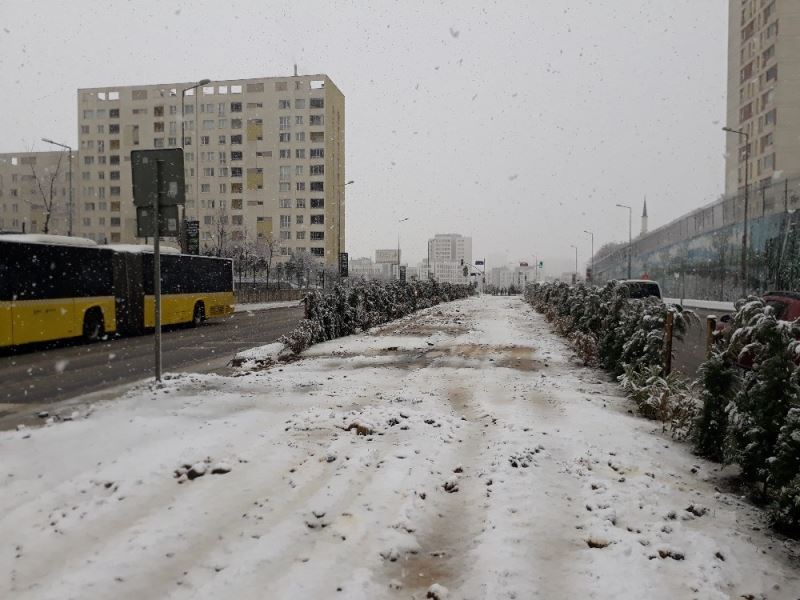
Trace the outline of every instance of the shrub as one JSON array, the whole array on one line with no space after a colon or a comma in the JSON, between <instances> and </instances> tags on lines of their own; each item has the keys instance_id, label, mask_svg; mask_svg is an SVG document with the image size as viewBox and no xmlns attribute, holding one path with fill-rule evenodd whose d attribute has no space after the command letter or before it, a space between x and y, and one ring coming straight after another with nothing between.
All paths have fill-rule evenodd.
<instances>
[{"instance_id":1,"label":"shrub","mask_svg":"<svg viewBox=\"0 0 800 600\"><path fill-rule=\"evenodd\" d=\"M700 455L720 463L724 457L723 450L728 423L726 408L730 399L733 395L738 382L738 376L737 369L720 353L714 353L711 358L704 362L700 368L700 383L702 408L695 423L694 446L696 452Z\"/></svg>"}]
</instances>

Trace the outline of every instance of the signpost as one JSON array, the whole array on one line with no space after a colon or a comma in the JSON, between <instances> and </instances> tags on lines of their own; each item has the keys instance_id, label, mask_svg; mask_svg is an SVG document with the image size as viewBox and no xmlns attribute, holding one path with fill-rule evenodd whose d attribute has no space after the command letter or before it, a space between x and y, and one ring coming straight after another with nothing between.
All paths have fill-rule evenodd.
<instances>
[{"instance_id":1,"label":"signpost","mask_svg":"<svg viewBox=\"0 0 800 600\"><path fill-rule=\"evenodd\" d=\"M199 255L199 221L195 220L184 220L184 230L186 249L186 254Z\"/></svg>"},{"instance_id":2,"label":"signpost","mask_svg":"<svg viewBox=\"0 0 800 600\"><path fill-rule=\"evenodd\" d=\"M161 358L161 303L160 236L177 236L178 211L177 206L185 202L185 189L183 149L170 149L138 150L131 151L131 161L134 204L137 210L137 237L153 237L154 297L155 380L160 382L162 369Z\"/></svg>"},{"instance_id":3,"label":"signpost","mask_svg":"<svg viewBox=\"0 0 800 600\"><path fill-rule=\"evenodd\" d=\"M399 280L402 282L406 282L407 270L407 266L403 265L399 267Z\"/></svg>"},{"instance_id":4,"label":"signpost","mask_svg":"<svg viewBox=\"0 0 800 600\"><path fill-rule=\"evenodd\" d=\"M347 252L339 252L339 275L342 277L349 277L349 256Z\"/></svg>"}]
</instances>

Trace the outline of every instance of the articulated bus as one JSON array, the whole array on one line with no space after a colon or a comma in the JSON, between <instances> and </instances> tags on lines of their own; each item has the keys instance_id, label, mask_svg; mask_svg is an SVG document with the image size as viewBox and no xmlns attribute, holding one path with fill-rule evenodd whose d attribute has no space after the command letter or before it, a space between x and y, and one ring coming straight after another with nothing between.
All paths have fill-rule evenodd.
<instances>
[{"instance_id":1,"label":"articulated bus","mask_svg":"<svg viewBox=\"0 0 800 600\"><path fill-rule=\"evenodd\" d=\"M83 336L88 341L96 341L109 334L137 334L154 327L153 260L152 246L102 246L88 239L61 236L26 234L0 234L0 348ZM231 259L186 255L167 247L161 257L162 325L186 323L199 325L206 319L230 315L234 312L233 268Z\"/></svg>"}]
</instances>

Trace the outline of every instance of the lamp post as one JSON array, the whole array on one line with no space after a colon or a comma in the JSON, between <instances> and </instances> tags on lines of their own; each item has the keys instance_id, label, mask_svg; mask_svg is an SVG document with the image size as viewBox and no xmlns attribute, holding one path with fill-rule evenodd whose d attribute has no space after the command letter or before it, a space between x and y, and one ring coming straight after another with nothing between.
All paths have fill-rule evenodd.
<instances>
[{"instance_id":1,"label":"lamp post","mask_svg":"<svg viewBox=\"0 0 800 600\"><path fill-rule=\"evenodd\" d=\"M628 271L627 278L630 279L633 277L631 275L632 271L631 267L632 257L632 209L630 206L622 204L616 204L617 207L626 208L629 212L629 234L628 257Z\"/></svg>"},{"instance_id":2,"label":"lamp post","mask_svg":"<svg viewBox=\"0 0 800 600\"><path fill-rule=\"evenodd\" d=\"M398 281L400 278L400 231L399 224L409 220L410 218L406 217L398 220L398 234L397 257L398 277Z\"/></svg>"},{"instance_id":3,"label":"lamp post","mask_svg":"<svg viewBox=\"0 0 800 600\"><path fill-rule=\"evenodd\" d=\"M189 90L193 90L201 86L207 85L210 81L209 79L205 78L200 80L196 83L181 90L181 149L185 148L185 95ZM194 200L199 222L199 206L198 197L199 189L194 189ZM197 181L195 181L195 188L198 187ZM185 207L184 209L184 221L185 219ZM195 113L195 119L197 119L197 115ZM195 140L195 145L197 144L197 140Z\"/></svg>"},{"instance_id":4,"label":"lamp post","mask_svg":"<svg viewBox=\"0 0 800 600\"><path fill-rule=\"evenodd\" d=\"M72 172L72 148L69 146L52 140L47 138L41 138L43 142L58 146L67 149L68 153L69 164L68 171L68 184L69 188L68 197L68 230L67 235L72 237L73 221L73 195Z\"/></svg>"},{"instance_id":5,"label":"lamp post","mask_svg":"<svg viewBox=\"0 0 800 600\"><path fill-rule=\"evenodd\" d=\"M350 180L339 186L337 202L337 210L338 214L337 218L338 224L337 249L337 264L341 259L342 247L341 249L342 241L342 207L341 196L345 187L354 183L354 180Z\"/></svg>"},{"instance_id":6,"label":"lamp post","mask_svg":"<svg viewBox=\"0 0 800 600\"><path fill-rule=\"evenodd\" d=\"M747 261L748 227L749 191L749 169L750 149L749 134L742 130L736 130L729 127L722 127L723 131L730 133L734 133L745 137L745 184L744 207L741 260L741 284L743 297L747 297L747 274L748 276Z\"/></svg>"},{"instance_id":7,"label":"lamp post","mask_svg":"<svg viewBox=\"0 0 800 600\"><path fill-rule=\"evenodd\" d=\"M584 230L584 233L590 234L591 238L591 261L592 283L594 280L594 252L593 248L594 244L594 239L593 232L588 230Z\"/></svg>"},{"instance_id":8,"label":"lamp post","mask_svg":"<svg viewBox=\"0 0 800 600\"><path fill-rule=\"evenodd\" d=\"M574 248L575 252L575 273L574 280L573 284L578 282L578 249L577 245L570 245L570 247Z\"/></svg>"}]
</instances>

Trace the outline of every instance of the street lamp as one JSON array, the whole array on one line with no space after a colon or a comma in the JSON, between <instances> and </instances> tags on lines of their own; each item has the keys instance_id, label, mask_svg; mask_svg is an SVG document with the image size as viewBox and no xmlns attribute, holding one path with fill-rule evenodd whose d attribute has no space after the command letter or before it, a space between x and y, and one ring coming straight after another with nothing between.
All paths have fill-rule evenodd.
<instances>
[{"instance_id":1,"label":"street lamp","mask_svg":"<svg viewBox=\"0 0 800 600\"><path fill-rule=\"evenodd\" d=\"M341 227L342 223L342 212L341 208L342 206L341 197L342 191L346 186L355 183L353 179L346 182L346 183L339 185L337 204L337 209L338 215L337 219L338 223L337 250L337 261L341 260L342 231Z\"/></svg>"},{"instance_id":2,"label":"street lamp","mask_svg":"<svg viewBox=\"0 0 800 600\"><path fill-rule=\"evenodd\" d=\"M622 204L616 204L616 207L627 208L629 212L629 234L628 257L628 273L627 278L631 280L631 276L632 246L632 209L630 206Z\"/></svg>"},{"instance_id":3,"label":"street lamp","mask_svg":"<svg viewBox=\"0 0 800 600\"><path fill-rule=\"evenodd\" d=\"M400 231L399 224L409 220L410 218L406 217L398 220L398 238L397 255L398 277L398 281L400 278Z\"/></svg>"},{"instance_id":4,"label":"street lamp","mask_svg":"<svg viewBox=\"0 0 800 600\"><path fill-rule=\"evenodd\" d=\"M749 169L750 149L749 134L742 130L736 130L729 127L722 127L723 131L737 134L745 137L745 185L744 208L741 260L741 276L742 296L746 298L747 292L747 255L748 233L748 218L749 196Z\"/></svg>"},{"instance_id":5,"label":"street lamp","mask_svg":"<svg viewBox=\"0 0 800 600\"><path fill-rule=\"evenodd\" d=\"M72 148L69 146L52 140L47 138L40 138L43 142L58 146L68 150L69 163L68 180L69 191L68 200L68 230L67 235L72 237L73 219L73 195L72 172Z\"/></svg>"},{"instance_id":6,"label":"street lamp","mask_svg":"<svg viewBox=\"0 0 800 600\"><path fill-rule=\"evenodd\" d=\"M593 251L594 239L593 232L588 230L584 230L584 233L590 234L591 238L591 261L592 283L594 280L594 249Z\"/></svg>"},{"instance_id":7,"label":"street lamp","mask_svg":"<svg viewBox=\"0 0 800 600\"><path fill-rule=\"evenodd\" d=\"M181 90L181 149L183 149L185 145L185 95L189 90L193 90L201 86L207 85L210 81L209 79L205 78L200 80L196 83ZM199 222L199 206L198 195L199 189L194 189L194 200ZM195 188L198 188L197 180L198 174L196 171ZM184 221L185 219L185 207L184 209ZM197 119L197 115L195 113L195 119ZM195 140L195 145L197 144L197 140Z\"/></svg>"},{"instance_id":8,"label":"street lamp","mask_svg":"<svg viewBox=\"0 0 800 600\"><path fill-rule=\"evenodd\" d=\"M575 272L574 283L578 283L578 247L575 245L570 244L572 245L569 246L575 249Z\"/></svg>"}]
</instances>

